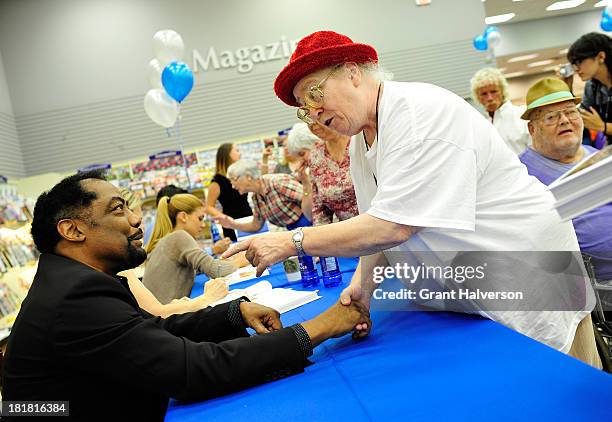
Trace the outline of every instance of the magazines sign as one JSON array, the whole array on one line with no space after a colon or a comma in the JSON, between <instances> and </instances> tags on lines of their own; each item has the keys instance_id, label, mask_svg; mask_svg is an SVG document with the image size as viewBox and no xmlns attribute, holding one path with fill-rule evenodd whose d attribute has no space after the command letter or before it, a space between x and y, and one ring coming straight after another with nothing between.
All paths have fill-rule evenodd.
<instances>
[{"instance_id":1,"label":"magazines sign","mask_svg":"<svg viewBox=\"0 0 612 422\"><path fill-rule=\"evenodd\" d=\"M235 50L227 50L219 51L212 46L203 54L197 49L193 49L192 62L192 68L194 72L207 71L211 68L215 70L224 69L235 68L238 73L248 73L252 71L255 64L289 58L295 49L297 44L298 40L288 40L285 36L281 36L281 40L262 45L255 45L247 47L242 47Z\"/></svg>"}]
</instances>

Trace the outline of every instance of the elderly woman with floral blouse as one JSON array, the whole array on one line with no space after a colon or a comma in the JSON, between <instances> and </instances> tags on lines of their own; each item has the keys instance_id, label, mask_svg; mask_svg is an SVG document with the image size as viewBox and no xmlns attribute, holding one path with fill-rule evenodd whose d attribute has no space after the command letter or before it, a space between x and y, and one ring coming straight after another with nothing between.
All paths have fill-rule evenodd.
<instances>
[{"instance_id":1,"label":"elderly woman with floral blouse","mask_svg":"<svg viewBox=\"0 0 612 422\"><path fill-rule=\"evenodd\" d=\"M353 185L349 171L350 163L349 151L350 137L341 135L318 123L308 126L304 123L296 123L288 134L287 145L289 154L301 157L310 170L310 178L312 185L312 216L314 225L322 225L332 223L334 215L341 221L346 220L359 214Z\"/></svg>"}]
</instances>

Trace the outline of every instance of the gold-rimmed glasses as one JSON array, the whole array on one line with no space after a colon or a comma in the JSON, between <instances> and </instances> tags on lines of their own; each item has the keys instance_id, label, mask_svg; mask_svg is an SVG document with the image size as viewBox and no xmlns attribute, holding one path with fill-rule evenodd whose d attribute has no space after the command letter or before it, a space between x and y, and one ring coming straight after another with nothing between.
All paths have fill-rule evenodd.
<instances>
[{"instance_id":1,"label":"gold-rimmed glasses","mask_svg":"<svg viewBox=\"0 0 612 422\"><path fill-rule=\"evenodd\" d=\"M322 85L342 66L341 64L335 66L320 82L313 86L311 86L305 94L304 99L304 106L297 109L297 118L309 125L314 124L315 120L310 115L310 109L316 109L323 106L324 95L322 89Z\"/></svg>"}]
</instances>

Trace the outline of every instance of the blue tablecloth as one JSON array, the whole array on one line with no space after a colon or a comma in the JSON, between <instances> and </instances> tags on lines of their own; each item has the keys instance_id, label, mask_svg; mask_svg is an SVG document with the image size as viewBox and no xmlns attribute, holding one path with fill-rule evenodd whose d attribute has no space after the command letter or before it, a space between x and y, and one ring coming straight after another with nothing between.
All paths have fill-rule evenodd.
<instances>
[{"instance_id":1,"label":"blue tablecloth","mask_svg":"<svg viewBox=\"0 0 612 422\"><path fill-rule=\"evenodd\" d=\"M414 307L406 303L405 312L372 312L374 328L369 338L355 342L348 336L330 340L316 348L312 360L315 364L305 369L305 373L209 401L185 405L172 401L165 421L294 421L345 420L356 421L425 420L430 421L551 420L562 421L611 420L612 377L492 321L469 315L441 312L413 311ZM288 325L314 317L336 301L341 291L348 284L357 260L341 260L343 284L333 289L319 288L323 298L282 315L283 324ZM286 283L280 266L276 265L265 279L278 287ZM245 287L254 280L235 287Z\"/></svg>"},{"instance_id":2,"label":"blue tablecloth","mask_svg":"<svg viewBox=\"0 0 612 422\"><path fill-rule=\"evenodd\" d=\"M256 232L245 232L238 230L236 230L238 241L242 237L246 237L251 236L257 234L265 233L269 231L269 229L267 221L266 220L260 230Z\"/></svg>"}]
</instances>

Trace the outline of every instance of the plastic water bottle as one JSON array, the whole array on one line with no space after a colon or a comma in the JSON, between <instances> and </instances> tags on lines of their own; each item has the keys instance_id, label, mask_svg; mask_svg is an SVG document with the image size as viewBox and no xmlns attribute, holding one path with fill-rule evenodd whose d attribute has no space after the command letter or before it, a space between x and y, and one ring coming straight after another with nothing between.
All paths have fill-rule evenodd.
<instances>
[{"instance_id":1,"label":"plastic water bottle","mask_svg":"<svg viewBox=\"0 0 612 422\"><path fill-rule=\"evenodd\" d=\"M215 222L212 220L210 220L210 227L211 237L213 244L220 240L221 240L221 236Z\"/></svg>"},{"instance_id":2,"label":"plastic water bottle","mask_svg":"<svg viewBox=\"0 0 612 422\"><path fill-rule=\"evenodd\" d=\"M319 277L316 268L314 264L313 257L305 255L298 257L300 269L302 284L303 287L308 288L316 286L319 284Z\"/></svg>"},{"instance_id":3,"label":"plastic water bottle","mask_svg":"<svg viewBox=\"0 0 612 422\"><path fill-rule=\"evenodd\" d=\"M334 287L340 284L342 280L341 272L340 271L337 258L335 257L320 257L320 261L322 273L323 283L325 287Z\"/></svg>"}]
</instances>

